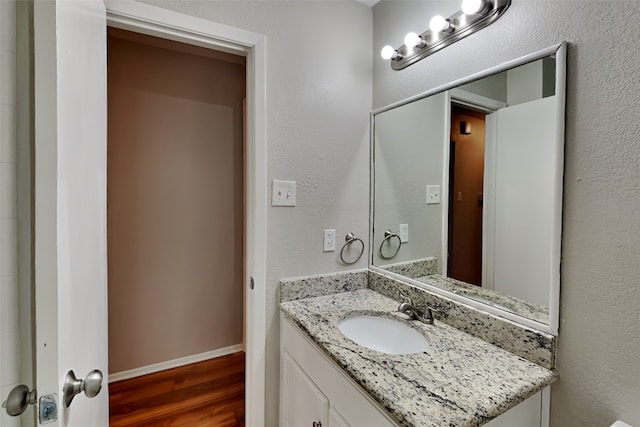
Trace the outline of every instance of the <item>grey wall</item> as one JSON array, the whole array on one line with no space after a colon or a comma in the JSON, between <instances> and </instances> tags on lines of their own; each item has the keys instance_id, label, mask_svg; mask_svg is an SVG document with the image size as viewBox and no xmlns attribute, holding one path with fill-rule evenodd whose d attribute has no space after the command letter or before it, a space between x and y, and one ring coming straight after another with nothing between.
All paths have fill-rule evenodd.
<instances>
[{"instance_id":1,"label":"grey wall","mask_svg":"<svg viewBox=\"0 0 640 427\"><path fill-rule=\"evenodd\" d=\"M442 93L375 115L375 185L374 252L373 263L378 266L430 257L442 258L442 203L426 205L426 185L443 185L444 142L449 140L449 129L446 125L447 109L447 97ZM409 241L402 244L396 256L389 260L379 257L379 249L387 229L398 234L400 223L409 225ZM396 249L398 243L395 237L390 239L390 245L383 246L383 254L390 257Z\"/></svg>"},{"instance_id":2,"label":"grey wall","mask_svg":"<svg viewBox=\"0 0 640 427\"><path fill-rule=\"evenodd\" d=\"M377 54L384 44L400 45L404 33L417 29L406 24L422 16L421 32L426 28L429 17L439 12L432 2L397 2L384 0L374 7L374 109L379 107L564 40L569 42L568 67L567 112L561 313L558 365L560 379L552 388L551 425L555 427L608 426L617 417L633 425L640 425L640 371L637 362L640 351L640 262L640 200L638 183L640 179L640 129L635 125L640 115L640 61L637 44L640 39L640 3L633 1L534 1L514 0L509 10L493 25L400 72L394 72ZM625 28L622 34L614 28Z\"/></svg>"},{"instance_id":3,"label":"grey wall","mask_svg":"<svg viewBox=\"0 0 640 427\"><path fill-rule=\"evenodd\" d=\"M372 11L368 6L352 1L274 1L155 1L158 6L267 35L267 179L297 180L297 206L293 208L273 207L268 210L267 233L267 341L266 368L267 426L277 426L279 367L279 334L277 292L278 282L281 278L367 267L366 256L353 266L342 266L338 261L338 252L322 253L323 228L336 228L338 242L342 242L346 233L351 232L364 239L368 234L368 182L369 148L368 132L372 85L371 61Z\"/></svg>"}]
</instances>

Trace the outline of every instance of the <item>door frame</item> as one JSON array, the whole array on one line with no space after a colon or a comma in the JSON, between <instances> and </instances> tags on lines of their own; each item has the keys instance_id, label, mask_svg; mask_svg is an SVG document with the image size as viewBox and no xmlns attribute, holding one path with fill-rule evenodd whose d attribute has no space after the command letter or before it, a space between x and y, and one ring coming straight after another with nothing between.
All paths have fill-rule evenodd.
<instances>
[{"instance_id":1,"label":"door frame","mask_svg":"<svg viewBox=\"0 0 640 427\"><path fill-rule=\"evenodd\" d=\"M266 144L266 39L264 35L232 27L165 9L128 0L105 0L108 26L239 55L247 57L247 89L246 155L245 174L246 178L245 245L245 270L244 285L246 290L245 325L246 353L245 372L245 421L248 426L265 425L265 404L266 290Z\"/></svg>"},{"instance_id":2,"label":"door frame","mask_svg":"<svg viewBox=\"0 0 640 427\"><path fill-rule=\"evenodd\" d=\"M482 111L489 114L501 108L506 107L506 103L472 93L458 88L450 89L446 94L445 135L444 148L442 189L441 194L449 194L450 144L451 112L453 104ZM443 204L442 215L442 275L447 277L448 253L448 247L449 213L450 209L448 196L441 199ZM485 287L486 281L485 275L488 263L493 261L487 258L487 254L488 248L486 244L486 239L483 238L482 258L482 286ZM483 192L486 198L487 192L486 187L493 187L493 171L489 171L485 166L484 179L484 188ZM492 223L488 217L483 212L483 236L487 235L492 227ZM494 156L493 149L493 145L489 144L485 139L485 165L490 162L486 161ZM484 204L486 207L488 201L485 197ZM488 133L487 128L484 133Z\"/></svg>"}]
</instances>

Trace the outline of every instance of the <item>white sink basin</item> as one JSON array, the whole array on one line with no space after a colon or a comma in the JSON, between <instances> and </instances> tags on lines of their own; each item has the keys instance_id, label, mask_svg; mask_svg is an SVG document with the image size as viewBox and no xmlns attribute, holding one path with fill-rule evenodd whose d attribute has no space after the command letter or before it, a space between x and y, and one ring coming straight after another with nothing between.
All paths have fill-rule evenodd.
<instances>
[{"instance_id":1,"label":"white sink basin","mask_svg":"<svg viewBox=\"0 0 640 427\"><path fill-rule=\"evenodd\" d=\"M390 354L409 354L423 352L429 348L429 342L426 337L405 322L384 317L372 315L359 315L346 318L338 322L338 328L344 335L358 344L373 350Z\"/></svg>"}]
</instances>

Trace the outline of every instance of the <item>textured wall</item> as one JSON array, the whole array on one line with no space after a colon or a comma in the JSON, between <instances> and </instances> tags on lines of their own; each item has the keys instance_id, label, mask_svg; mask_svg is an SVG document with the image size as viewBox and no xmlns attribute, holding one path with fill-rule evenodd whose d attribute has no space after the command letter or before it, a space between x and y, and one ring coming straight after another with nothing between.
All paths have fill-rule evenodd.
<instances>
[{"instance_id":1,"label":"textured wall","mask_svg":"<svg viewBox=\"0 0 640 427\"><path fill-rule=\"evenodd\" d=\"M439 12L432 2L397 2L384 0L374 7L374 109L381 106L564 40L569 42L564 212L561 317L558 363L560 379L552 388L551 425L555 427L608 426L617 417L633 425L640 425L640 371L637 362L640 351L640 262L640 195L640 130L636 124L640 113L640 60L638 46L640 38L640 1L534 1L514 0L510 9L493 25L400 72L394 72L378 56L379 49L388 42L399 46L405 32L425 29L430 16ZM419 28L410 26L417 16L423 17Z\"/></svg>"},{"instance_id":2,"label":"textured wall","mask_svg":"<svg viewBox=\"0 0 640 427\"><path fill-rule=\"evenodd\" d=\"M323 228L336 228L338 242L342 242L346 233L353 232L360 237L368 236L368 181L369 147L368 132L372 85L371 60L372 11L368 6L351 1L250 1L159 1L152 4L220 23L264 34L267 38L267 171L269 186L272 179L297 180L297 206L293 208L269 207L267 227L267 293L266 297L267 367L267 426L277 426L279 368L279 332L277 298L277 280L288 277L367 267L366 256L353 266L342 266L338 261L338 252L322 253Z\"/></svg>"}]
</instances>

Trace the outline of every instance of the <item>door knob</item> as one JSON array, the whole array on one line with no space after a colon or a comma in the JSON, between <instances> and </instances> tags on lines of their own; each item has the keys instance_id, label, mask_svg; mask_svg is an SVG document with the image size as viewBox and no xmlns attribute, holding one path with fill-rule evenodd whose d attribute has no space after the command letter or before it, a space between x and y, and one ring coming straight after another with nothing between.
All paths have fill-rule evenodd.
<instances>
[{"instance_id":1,"label":"door knob","mask_svg":"<svg viewBox=\"0 0 640 427\"><path fill-rule=\"evenodd\" d=\"M7 400L2 403L2 407L6 409L7 414L10 416L19 416L26 410L29 405L37 403L37 394L36 390L29 391L29 388L25 385L18 385L11 390L7 398Z\"/></svg>"},{"instance_id":2,"label":"door knob","mask_svg":"<svg viewBox=\"0 0 640 427\"><path fill-rule=\"evenodd\" d=\"M67 373L63 387L63 399L65 407L69 407L75 395L84 392L87 397L91 398L96 396L101 390L103 375L100 370L94 370L89 373L85 379L86 380L77 379L72 369Z\"/></svg>"}]
</instances>

